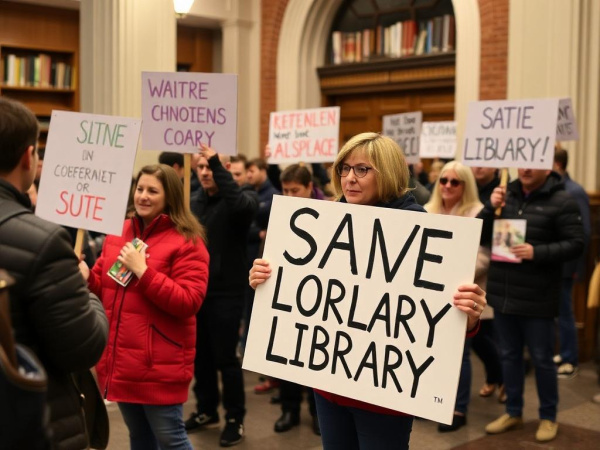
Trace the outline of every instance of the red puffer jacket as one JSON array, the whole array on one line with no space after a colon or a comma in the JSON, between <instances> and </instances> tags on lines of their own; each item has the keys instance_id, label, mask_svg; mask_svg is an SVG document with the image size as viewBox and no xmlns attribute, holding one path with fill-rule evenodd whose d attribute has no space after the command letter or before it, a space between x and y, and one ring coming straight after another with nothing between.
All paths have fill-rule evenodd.
<instances>
[{"instance_id":1,"label":"red puffer jacket","mask_svg":"<svg viewBox=\"0 0 600 450\"><path fill-rule=\"evenodd\" d=\"M110 236L105 241L101 256L92 269L88 282L90 289L101 298L110 324L109 342L97 367L98 381L105 398L112 401L160 405L184 403L188 397L188 387L193 375L196 334L196 314L204 299L207 287L209 256L204 244L200 239L195 243L188 241L177 232L169 216L161 214L142 233L139 218L125 221L122 237ZM148 268L139 281L134 275L127 287L119 286L107 273L125 244L137 236L149 246L146 250Z\"/></svg>"}]
</instances>

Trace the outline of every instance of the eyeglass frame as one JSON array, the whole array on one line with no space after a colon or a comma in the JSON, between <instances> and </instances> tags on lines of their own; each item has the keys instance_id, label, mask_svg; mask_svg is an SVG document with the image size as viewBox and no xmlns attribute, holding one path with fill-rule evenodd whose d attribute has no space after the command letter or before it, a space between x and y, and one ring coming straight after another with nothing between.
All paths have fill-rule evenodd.
<instances>
[{"instance_id":1,"label":"eyeglass frame","mask_svg":"<svg viewBox=\"0 0 600 450\"><path fill-rule=\"evenodd\" d=\"M369 171L375 168L363 165L359 165L353 166L346 164L341 164L336 167L336 171L339 176L344 177L348 176L351 170L352 170L357 178L362 178L366 177ZM364 174L360 176L361 170L357 173L356 168L363 169L365 170ZM343 174L345 168L348 168L346 173Z\"/></svg>"},{"instance_id":2,"label":"eyeglass frame","mask_svg":"<svg viewBox=\"0 0 600 450\"><path fill-rule=\"evenodd\" d=\"M463 180L455 179L457 178L450 179L446 177L442 177L440 178L439 179L439 183L440 185L445 186L449 183L451 187L458 187L465 182Z\"/></svg>"}]
</instances>

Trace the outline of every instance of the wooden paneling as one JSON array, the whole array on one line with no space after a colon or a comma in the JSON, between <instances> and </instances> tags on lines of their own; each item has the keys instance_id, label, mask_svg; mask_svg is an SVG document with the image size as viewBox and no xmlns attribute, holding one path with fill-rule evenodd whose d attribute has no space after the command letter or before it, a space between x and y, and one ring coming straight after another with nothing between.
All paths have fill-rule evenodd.
<instances>
[{"instance_id":1,"label":"wooden paneling","mask_svg":"<svg viewBox=\"0 0 600 450\"><path fill-rule=\"evenodd\" d=\"M573 294L573 302L574 312L578 330L579 357L581 361L585 361L595 357L599 329L597 308L591 309L587 309L587 296L589 281L596 263L600 257L600 191L588 193L590 197L591 227L591 235L590 244L586 259L586 271L584 280L574 285Z\"/></svg>"},{"instance_id":2,"label":"wooden paneling","mask_svg":"<svg viewBox=\"0 0 600 450\"><path fill-rule=\"evenodd\" d=\"M0 1L0 42L7 45L18 45L30 47L37 47L53 50L79 52L79 12L75 10L69 10L19 3Z\"/></svg>"},{"instance_id":3,"label":"wooden paneling","mask_svg":"<svg viewBox=\"0 0 600 450\"><path fill-rule=\"evenodd\" d=\"M418 90L407 92L362 94L330 96L326 98L326 106L340 106L341 110L340 123L340 140L342 144L352 136L361 132L369 131L380 132L382 128L382 115L394 114L413 111L423 111L423 121L431 121L452 120L454 116L454 93L452 87L443 89L436 89Z\"/></svg>"},{"instance_id":4,"label":"wooden paneling","mask_svg":"<svg viewBox=\"0 0 600 450\"><path fill-rule=\"evenodd\" d=\"M204 29L181 26L177 26L177 63L178 67L184 67L191 72L202 72L209 73L213 71L213 66L212 62L213 56L213 31Z\"/></svg>"}]
</instances>

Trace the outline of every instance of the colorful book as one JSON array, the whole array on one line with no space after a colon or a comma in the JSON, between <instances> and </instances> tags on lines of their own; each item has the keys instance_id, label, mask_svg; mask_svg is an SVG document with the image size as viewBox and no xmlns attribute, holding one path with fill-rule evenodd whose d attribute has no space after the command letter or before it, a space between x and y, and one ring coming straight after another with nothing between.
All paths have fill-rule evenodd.
<instances>
[{"instance_id":1,"label":"colorful book","mask_svg":"<svg viewBox=\"0 0 600 450\"><path fill-rule=\"evenodd\" d=\"M126 268L121 262L117 260L111 267L107 273L109 277L116 281L119 284L123 286L127 286L134 274ZM134 238L132 243L138 252L140 252L148 246L144 242L137 238Z\"/></svg>"}]
</instances>

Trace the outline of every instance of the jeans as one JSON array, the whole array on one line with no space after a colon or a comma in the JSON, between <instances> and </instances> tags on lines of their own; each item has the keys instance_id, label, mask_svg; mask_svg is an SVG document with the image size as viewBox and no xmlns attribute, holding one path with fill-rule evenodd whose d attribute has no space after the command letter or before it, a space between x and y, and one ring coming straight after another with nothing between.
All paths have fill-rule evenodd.
<instances>
[{"instance_id":1,"label":"jeans","mask_svg":"<svg viewBox=\"0 0 600 450\"><path fill-rule=\"evenodd\" d=\"M470 351L472 339L469 338L465 340L460 373L456 402L454 410L463 414L466 415L470 398L471 383L472 375L472 370L470 358Z\"/></svg>"},{"instance_id":2,"label":"jeans","mask_svg":"<svg viewBox=\"0 0 600 450\"><path fill-rule=\"evenodd\" d=\"M497 340L494 329L494 320L481 320L480 330L472 339L472 350L480 359L484 365L486 376L486 383L491 385L494 384L503 385L503 378L502 369L499 358L497 346Z\"/></svg>"},{"instance_id":3,"label":"jeans","mask_svg":"<svg viewBox=\"0 0 600 450\"><path fill-rule=\"evenodd\" d=\"M556 417L558 401L558 385L556 367L553 362L554 346L554 320L550 318L541 318L503 314L496 310L494 319L499 342L500 357L503 369L505 386L507 398L506 411L511 416L522 416L524 381L525 374L523 353L525 344L527 345L535 371L536 383L539 401L539 418L555 421Z\"/></svg>"},{"instance_id":4,"label":"jeans","mask_svg":"<svg viewBox=\"0 0 600 450\"><path fill-rule=\"evenodd\" d=\"M413 416L396 416L377 413L351 407L341 406L329 401L315 392L315 398L319 423L322 435L323 450L399 450L408 449L413 420Z\"/></svg>"},{"instance_id":5,"label":"jeans","mask_svg":"<svg viewBox=\"0 0 600 450\"><path fill-rule=\"evenodd\" d=\"M183 404L167 405L150 405L126 403L117 403L129 431L131 450L164 450L168 449L179 450L192 450L192 445L188 439L183 420Z\"/></svg>"},{"instance_id":6,"label":"jeans","mask_svg":"<svg viewBox=\"0 0 600 450\"><path fill-rule=\"evenodd\" d=\"M315 416L316 410L313 389L289 381L281 380L280 383L280 388L281 406L282 412L289 411L296 414L299 414L303 395L303 391L307 390L307 401L309 405L309 409L311 416Z\"/></svg>"},{"instance_id":7,"label":"jeans","mask_svg":"<svg viewBox=\"0 0 600 450\"><path fill-rule=\"evenodd\" d=\"M578 366L578 342L572 303L572 298L573 278L563 278L562 283L560 305L558 323L560 350L560 354L563 363L569 363L574 366Z\"/></svg>"},{"instance_id":8,"label":"jeans","mask_svg":"<svg viewBox=\"0 0 600 450\"><path fill-rule=\"evenodd\" d=\"M223 406L226 411L226 420L233 419L242 422L245 414L245 394L242 368L236 354L237 347L239 340L239 331L244 302L243 291L236 296L215 296L207 297L197 316L197 333L196 352L194 365L195 383L193 388L197 401L197 412L216 416L220 399L218 375L220 371L223 391Z\"/></svg>"}]
</instances>

